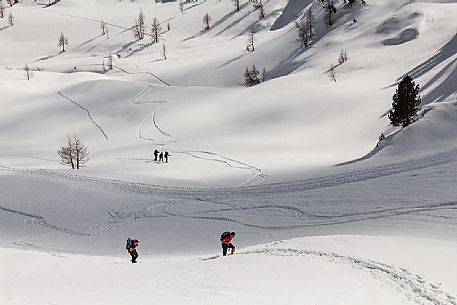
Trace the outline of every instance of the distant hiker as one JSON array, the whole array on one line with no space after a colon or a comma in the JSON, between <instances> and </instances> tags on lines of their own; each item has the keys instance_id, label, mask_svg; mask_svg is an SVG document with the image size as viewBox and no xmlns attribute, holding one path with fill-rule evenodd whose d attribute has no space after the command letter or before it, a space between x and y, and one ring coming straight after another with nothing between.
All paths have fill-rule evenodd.
<instances>
[{"instance_id":1,"label":"distant hiker","mask_svg":"<svg viewBox=\"0 0 457 305\"><path fill-rule=\"evenodd\" d=\"M356 18L353 18L353 23L356 23L357 22Z\"/></svg>"},{"instance_id":2,"label":"distant hiker","mask_svg":"<svg viewBox=\"0 0 457 305\"><path fill-rule=\"evenodd\" d=\"M138 246L139 242L137 239L133 239L129 238L128 237L126 245L126 249L131 256L133 258L131 259L132 263L136 263L136 260L138 257L139 256L137 251L136 248Z\"/></svg>"},{"instance_id":3,"label":"distant hiker","mask_svg":"<svg viewBox=\"0 0 457 305\"><path fill-rule=\"evenodd\" d=\"M226 256L227 254L227 249L229 248L231 249L231 253L229 254L234 254L235 250L235 246L231 243L233 238L235 237L235 232L230 232L229 231L222 233L222 234L220 239L223 251L223 256Z\"/></svg>"},{"instance_id":4,"label":"distant hiker","mask_svg":"<svg viewBox=\"0 0 457 305\"><path fill-rule=\"evenodd\" d=\"M168 163L168 157L171 155L167 152L169 151L165 151L164 155L165 159L165 162Z\"/></svg>"},{"instance_id":5,"label":"distant hiker","mask_svg":"<svg viewBox=\"0 0 457 305\"><path fill-rule=\"evenodd\" d=\"M159 158L159 162L163 162L163 158L164 156L163 152L160 152Z\"/></svg>"},{"instance_id":6,"label":"distant hiker","mask_svg":"<svg viewBox=\"0 0 457 305\"><path fill-rule=\"evenodd\" d=\"M158 161L158 159L159 151L156 149L155 148L153 155L154 153L154 161Z\"/></svg>"}]
</instances>

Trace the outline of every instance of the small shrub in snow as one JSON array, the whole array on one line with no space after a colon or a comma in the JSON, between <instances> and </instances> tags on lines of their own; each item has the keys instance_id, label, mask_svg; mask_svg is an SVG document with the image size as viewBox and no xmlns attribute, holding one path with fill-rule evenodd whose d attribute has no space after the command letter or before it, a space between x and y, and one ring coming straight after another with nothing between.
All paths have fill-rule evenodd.
<instances>
[{"instance_id":1,"label":"small shrub in snow","mask_svg":"<svg viewBox=\"0 0 457 305\"><path fill-rule=\"evenodd\" d=\"M336 73L335 68L332 64L331 67L330 67L328 75L331 80L335 82L337 81L336 78Z\"/></svg>"},{"instance_id":2,"label":"small shrub in snow","mask_svg":"<svg viewBox=\"0 0 457 305\"><path fill-rule=\"evenodd\" d=\"M254 46L255 40L255 33L252 31L251 30L248 34L247 44L246 49L248 52L254 52L255 50L255 44Z\"/></svg>"},{"instance_id":3,"label":"small shrub in snow","mask_svg":"<svg viewBox=\"0 0 457 305\"><path fill-rule=\"evenodd\" d=\"M260 81L258 77L260 72L259 71L255 66L254 64L250 70L248 66L246 69L245 74L245 86L247 87L251 87L260 84Z\"/></svg>"},{"instance_id":4,"label":"small shrub in snow","mask_svg":"<svg viewBox=\"0 0 457 305\"><path fill-rule=\"evenodd\" d=\"M338 61L339 64L342 64L348 61L347 50L345 49L341 49Z\"/></svg>"}]
</instances>

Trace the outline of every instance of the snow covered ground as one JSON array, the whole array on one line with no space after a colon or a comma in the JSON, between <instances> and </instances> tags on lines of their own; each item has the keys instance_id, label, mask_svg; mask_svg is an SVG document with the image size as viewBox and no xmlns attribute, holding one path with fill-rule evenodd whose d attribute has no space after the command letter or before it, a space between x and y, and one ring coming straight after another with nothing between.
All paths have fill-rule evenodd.
<instances>
[{"instance_id":1,"label":"snow covered ground","mask_svg":"<svg viewBox=\"0 0 457 305\"><path fill-rule=\"evenodd\" d=\"M48 1L22 0L4 12L14 14L14 25L9 27L7 18L0 19L0 258L0 305L30 304L118 304L145 302L161 304L351 304L416 304L457 305L456 255L457 251L457 76L456 0L384 1L367 0L366 7L357 2L351 9L338 2L334 26L327 30L322 21L323 11L319 0L265 0L266 17L262 20L247 0L236 13L229 0L185 3L183 15L175 2L157 3L153 1L63 0L48 7ZM404 129L390 127L387 115L397 83L408 73L421 87L422 103L418 121ZM56 150L64 144L67 134L78 134L90 150L88 167L74 172L60 164ZM140 10L145 13L148 27L155 15L162 24L161 43L152 45L149 35L142 41L135 40L131 29ZM294 22L312 7L317 23L317 33L308 49L299 48ZM237 231L237 255L213 258L220 251L219 234L227 230ZM266 81L250 89L243 86L245 68L253 65L266 71ZM126 237L139 238L140 263L132 266L123 247ZM170 163L154 162L152 152L155 148L171 152ZM256 52L246 52L247 32L256 30ZM70 39L65 53L56 44L61 31ZM204 31L201 19L207 11L212 17L210 30ZM350 61L338 65L339 50L347 49ZM103 71L109 53L114 54L114 70ZM23 68L26 63L35 71L31 80L25 80ZM330 65L336 65L336 83L327 76ZM100 21L105 21L110 34L101 36ZM383 132L387 138L377 146L379 133ZM167 60L160 54L166 45Z\"/></svg>"},{"instance_id":2,"label":"snow covered ground","mask_svg":"<svg viewBox=\"0 0 457 305\"><path fill-rule=\"evenodd\" d=\"M454 305L457 291L455 281L456 264L452 264L457 248L455 243L405 238L354 236L326 236L300 239L258 246L246 249L234 256L215 258L211 255L191 256L148 256L141 259L140 263L133 265L123 258L106 256L88 256L7 249L2 249L0 264L3 276L0 281L6 292L2 293L1 302L6 305L27 304L123 304L131 302L142 302L166 304L218 304L229 302L236 304L353 304L439 304ZM20 261L22 268L10 263L10 257L14 261ZM444 250L439 252L432 250L430 246Z\"/></svg>"}]
</instances>

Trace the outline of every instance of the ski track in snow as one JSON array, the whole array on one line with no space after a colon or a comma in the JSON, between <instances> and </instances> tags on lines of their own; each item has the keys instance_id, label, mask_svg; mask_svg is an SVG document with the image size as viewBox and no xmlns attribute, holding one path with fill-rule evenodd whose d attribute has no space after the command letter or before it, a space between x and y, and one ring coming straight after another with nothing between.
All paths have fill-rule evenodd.
<instances>
[{"instance_id":1,"label":"ski track in snow","mask_svg":"<svg viewBox=\"0 0 457 305\"><path fill-rule=\"evenodd\" d=\"M144 100L144 97L153 89L151 84L145 83L145 87L140 90L141 91L131 99L131 103L136 105L147 104L159 104L159 106L141 122L137 132L137 137L143 140L148 141L155 145L164 147L169 144L173 144L178 142L172 140L172 135L159 127L156 120L157 112L168 102L161 100ZM182 150L178 151L174 150L168 150L174 154L185 154L190 156L193 158L222 163L228 166L228 167L243 170L249 170L251 173L249 177L235 187L239 187L251 184L262 183L268 176L262 173L261 169L234 159L226 157L216 153L207 151L196 151ZM143 136L142 131L147 122L152 118L152 122L153 128L157 130L161 135L170 138L164 143L160 142L154 139ZM157 78L155 75L148 72L147 74L152 75Z\"/></svg>"},{"instance_id":2,"label":"ski track in snow","mask_svg":"<svg viewBox=\"0 0 457 305\"><path fill-rule=\"evenodd\" d=\"M63 233L74 235L85 236L89 236L89 234L75 231L70 229L54 225L47 222L46 218L42 216L11 209L0 206L0 211L12 214L16 216L19 216L24 217L30 222L35 223L40 225L51 229L55 231L59 231Z\"/></svg>"},{"instance_id":3,"label":"ski track in snow","mask_svg":"<svg viewBox=\"0 0 457 305\"><path fill-rule=\"evenodd\" d=\"M428 283L420 276L411 272L404 268L400 268L377 261L330 252L304 249L302 250L290 248L270 248L251 251L240 252L241 255L262 254L282 257L289 256L303 256L315 259L323 259L331 263L346 264L357 270L361 270L369 273L378 279L387 283L401 293L418 304L425 305L456 305L456 298L450 294L441 289L439 284Z\"/></svg>"},{"instance_id":4,"label":"ski track in snow","mask_svg":"<svg viewBox=\"0 0 457 305\"><path fill-rule=\"evenodd\" d=\"M359 182L431 167L457 161L457 149L429 156L397 163L389 164L331 176L318 177L305 180L235 188L209 189L163 186L140 183L132 183L118 180L106 179L60 173L42 169L22 169L0 166L0 171L4 171L35 176L42 176L62 181L83 183L89 185L97 185L107 189L135 195L146 196L152 199L150 203L108 212L111 219L104 223L92 225L88 230L80 232L50 224L44 217L24 212L1 207L0 212L11 213L48 228L63 233L85 236L93 236L103 234L116 227L145 218L154 217L178 217L231 222L246 226L272 230L279 230L306 227L326 226L407 215L439 210L457 210L457 201L428 204L424 205L373 210L356 213L325 214L307 213L297 207L267 204L257 205L249 200L284 193L301 192ZM278 213L290 220L295 222L284 225L265 225L266 222L240 221L235 217L227 217L229 211L250 214L260 213L265 216L271 211ZM198 212L184 213L175 208L177 203L188 202L189 200L204 202L214 206ZM223 217L216 213L224 213Z\"/></svg>"},{"instance_id":5,"label":"ski track in snow","mask_svg":"<svg viewBox=\"0 0 457 305\"><path fill-rule=\"evenodd\" d=\"M164 211L165 215L187 218L210 220L215 220L234 223L248 227L270 230L284 230L298 228L326 226L338 225L370 220L380 219L412 214L416 214L429 211L446 210L457 210L457 202L441 203L410 207L368 211L360 213L353 213L338 215L317 215L306 213L298 208L289 206L271 205L217 209L187 213L182 213L167 207ZM239 211L246 215L257 211L263 211L261 215L264 215L269 210L281 212L283 217L286 217L302 223L286 225L266 225L244 222L224 216L199 216L202 214L207 214L221 212L225 213Z\"/></svg>"},{"instance_id":6,"label":"ski track in snow","mask_svg":"<svg viewBox=\"0 0 457 305\"><path fill-rule=\"evenodd\" d=\"M93 125L95 125L100 131L105 139L106 140L108 140L108 137L104 130L96 123L91 115L89 110L81 105L70 98L64 95L59 91L58 90L58 94L65 99L76 105L80 108L84 110L87 114L89 118Z\"/></svg>"},{"instance_id":7,"label":"ski track in snow","mask_svg":"<svg viewBox=\"0 0 457 305\"><path fill-rule=\"evenodd\" d=\"M158 104L159 106L141 122L137 132L137 137L143 140L152 142L153 145L163 146L167 143L160 143L156 140L151 138L143 137L142 130L148 120L152 118L152 123L155 129L159 131L162 135L169 138L168 142L171 143L172 135L164 131L157 125L156 118L156 114L160 109L166 102L164 101L160 101L150 100L142 101L145 95L152 89L151 85L146 83L144 88L136 95L131 99L131 103L136 105L147 104Z\"/></svg>"},{"instance_id":8,"label":"ski track in snow","mask_svg":"<svg viewBox=\"0 0 457 305\"><path fill-rule=\"evenodd\" d=\"M37 176L44 176L60 180L84 182L90 185L94 184L121 191L127 193L139 195L148 195L152 194L163 195L167 197L188 199L198 197L202 200L222 200L225 198L234 198L242 196L248 198L269 195L275 195L279 193L292 193L331 187L394 175L403 173L442 165L454 162L457 162L457 150L453 150L444 152L421 158L395 163L376 166L345 173L287 182L283 182L241 187L237 188L198 188L165 186L142 183L133 183L120 180L108 179L62 173L58 173L51 170L43 169L26 169L4 166L0 165L0 171L12 172Z\"/></svg>"}]
</instances>

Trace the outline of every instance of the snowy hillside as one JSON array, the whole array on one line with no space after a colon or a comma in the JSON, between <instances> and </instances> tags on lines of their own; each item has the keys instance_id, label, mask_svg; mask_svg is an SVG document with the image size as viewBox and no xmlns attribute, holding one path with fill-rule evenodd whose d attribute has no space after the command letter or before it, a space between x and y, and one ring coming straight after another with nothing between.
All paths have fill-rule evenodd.
<instances>
[{"instance_id":1,"label":"snowy hillside","mask_svg":"<svg viewBox=\"0 0 457 305\"><path fill-rule=\"evenodd\" d=\"M263 0L264 19L249 0L241 0L239 12L230 0L184 1L180 9L179 1L123 0L58 0L22 0L11 6L3 0L4 18L0 18L0 272L0 304L124 304L134 292L134 301L165 304L218 304L229 301L239 304L414 304L457 305L456 255L457 245L457 45L456 0L367 0L365 6L358 0L353 6L337 1L333 26L325 26L323 3L311 0ZM405 128L391 126L387 116L397 84L408 74L420 85L421 103L417 121ZM77 135L88 148L88 166L75 171L61 164L57 152L69 135ZM314 13L315 33L306 48L299 45L296 25L310 9ZM220 251L220 232L236 231L237 256L212 258ZM127 237L139 238L140 263L132 266L123 247ZM265 80L256 86L245 88L245 70L255 65ZM134 22L142 11L147 29L143 39L134 38ZM153 43L151 28L154 16L161 25L159 43ZM169 162L154 161L153 150L170 152ZM247 51L249 33L254 33L255 52ZM69 39L64 52L57 42L61 33ZM338 63L340 50L347 50L348 62ZM336 67L336 82L329 78L330 66ZM24 73L25 64L34 72L29 81ZM206 13L211 17L207 31L202 20ZM125 281L134 272L135 282ZM378 143L381 132L387 137Z\"/></svg>"}]
</instances>

